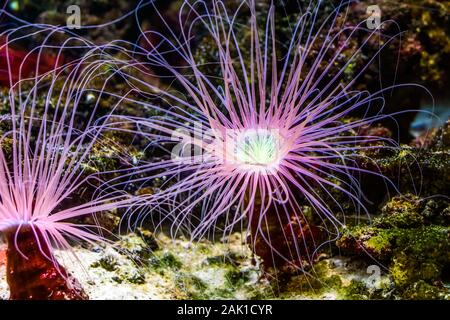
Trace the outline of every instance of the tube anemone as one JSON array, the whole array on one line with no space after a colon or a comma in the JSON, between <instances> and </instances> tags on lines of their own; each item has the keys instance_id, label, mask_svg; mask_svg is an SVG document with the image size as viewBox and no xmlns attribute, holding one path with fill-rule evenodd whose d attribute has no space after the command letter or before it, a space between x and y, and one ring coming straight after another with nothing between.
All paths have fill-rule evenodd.
<instances>
[{"instance_id":1,"label":"tube anemone","mask_svg":"<svg viewBox=\"0 0 450 320\"><path fill-rule=\"evenodd\" d=\"M363 154L369 149L396 148L398 144L393 139L365 134L363 129L391 116L383 115L384 93L394 87L383 88L376 92L359 91L355 85L376 58L379 52L394 39L383 35L380 30L368 30L364 19L358 26L347 26L343 20L348 3L343 2L323 20L318 19L323 4L310 2L307 10L301 13L292 28L290 40L282 44L277 42L275 7L270 5L266 16L262 18L254 1L238 1L238 7L231 12L224 1L185 1L180 10L179 32L173 31L167 23L168 33L164 35L154 31L142 31L144 46L126 50L117 43L110 49L122 51L124 60L115 60L116 69L141 96L158 99L158 104L129 98L123 98L159 115L146 118L120 117L110 126L119 127L130 120L136 124L138 132L166 150L173 146L170 159L141 164L136 173L145 177L135 179L142 182L163 177L167 182L159 193L149 195L144 204L148 209L137 213L138 221L161 209L166 217L172 219L174 234L183 226L190 228L192 239L202 237L222 223L222 233L226 235L245 221L250 242L256 253L264 256L265 264L274 265L281 261L302 269L311 264L318 249L323 244L336 239L345 222L342 200L336 198L336 192L346 197L355 207L354 211L367 213L357 175L372 174L385 178L378 172L363 169L358 166L358 159L371 160ZM198 30L202 30L210 41L217 61L205 62L196 58L193 48ZM346 73L370 42L381 38L383 42L377 52L349 78ZM169 87L162 88L143 80L153 69L165 69L172 79ZM178 68L169 63L168 57L175 54L183 61ZM211 65L216 67L214 75L204 70ZM357 37L364 39L356 48L353 40ZM266 255L261 248L271 249ZM355 114L366 115L355 119ZM193 213L200 208L198 217ZM157 44L153 39L163 39ZM367 115L375 109L374 116Z\"/></svg>"},{"instance_id":2,"label":"tube anemone","mask_svg":"<svg viewBox=\"0 0 450 320\"><path fill-rule=\"evenodd\" d=\"M2 131L0 139L0 233L7 241L7 276L11 299L86 299L87 295L80 286L56 259L55 250L66 252L65 257L79 261L71 246L77 242L99 243L108 241L102 235L100 226L78 223L82 217L93 216L98 213L127 207L132 201L130 196L119 190L111 190L106 194L96 187L102 184L103 172L88 173L84 170L95 145L101 145L103 136L102 123L96 119L99 100L92 102L86 121L79 121L82 103L90 92L89 87L92 75L99 73L96 65L89 65L83 58L63 65L57 63L51 70L44 72L39 68L39 62L49 46L46 41L59 30L55 27L47 30L38 30L48 37L42 44L32 49L19 66L11 67L8 47L19 39L10 33L0 50L5 53L6 69L9 73L10 87L8 94L9 113L2 116ZM62 54L63 50L71 50L71 45L80 46L78 39L71 39L56 49L56 61ZM88 186L94 187L95 198L80 201L75 197ZM24 66L29 67L28 57L37 62L35 75L21 73Z\"/></svg>"}]
</instances>

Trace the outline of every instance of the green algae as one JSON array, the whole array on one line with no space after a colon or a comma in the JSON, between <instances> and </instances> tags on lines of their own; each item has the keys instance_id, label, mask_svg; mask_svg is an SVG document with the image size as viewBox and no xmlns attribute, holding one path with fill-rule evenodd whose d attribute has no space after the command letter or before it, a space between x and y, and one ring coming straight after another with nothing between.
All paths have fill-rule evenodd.
<instances>
[{"instance_id":1,"label":"green algae","mask_svg":"<svg viewBox=\"0 0 450 320\"><path fill-rule=\"evenodd\" d=\"M419 280L408 287L404 292L403 297L407 299L416 300L426 300L445 299L449 299L450 295L446 295L442 293L442 290L440 290L435 286L431 285L427 283L423 280Z\"/></svg>"},{"instance_id":2,"label":"green algae","mask_svg":"<svg viewBox=\"0 0 450 320\"><path fill-rule=\"evenodd\" d=\"M117 270L118 266L117 260L114 256L110 255L105 255L98 261L92 264L91 267L97 268L95 267L100 267L108 271L113 271Z\"/></svg>"},{"instance_id":3,"label":"green algae","mask_svg":"<svg viewBox=\"0 0 450 320\"><path fill-rule=\"evenodd\" d=\"M382 216L376 218L372 225L358 226L346 229L337 244L343 249L363 256L368 254L381 261L387 266L389 275L395 285L396 292L400 297L408 299L423 297L442 297L449 293L441 284L443 269L450 264L450 227L446 224L442 225L433 223L433 214L429 212L433 206L418 197L409 197L395 197L385 205L382 211ZM422 293L413 294L414 288L421 289Z\"/></svg>"},{"instance_id":4,"label":"green algae","mask_svg":"<svg viewBox=\"0 0 450 320\"><path fill-rule=\"evenodd\" d=\"M175 283L178 289L183 294L189 299L199 300L200 299L205 299L209 296L206 291L208 287L206 283L199 278L191 274L180 273L175 276Z\"/></svg>"},{"instance_id":5,"label":"green algae","mask_svg":"<svg viewBox=\"0 0 450 320\"><path fill-rule=\"evenodd\" d=\"M175 256L175 255L169 252L164 252L161 254L156 253L150 258L149 263L150 267L154 268L155 270L162 271L165 269L170 268L170 269L179 270L182 266L181 260L180 262Z\"/></svg>"}]
</instances>

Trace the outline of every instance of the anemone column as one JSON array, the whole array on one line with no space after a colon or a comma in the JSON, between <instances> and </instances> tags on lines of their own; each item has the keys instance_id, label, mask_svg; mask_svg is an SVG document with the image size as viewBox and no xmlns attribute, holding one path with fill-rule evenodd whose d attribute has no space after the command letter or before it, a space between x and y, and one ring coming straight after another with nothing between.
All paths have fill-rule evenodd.
<instances>
[{"instance_id":1,"label":"anemone column","mask_svg":"<svg viewBox=\"0 0 450 320\"><path fill-rule=\"evenodd\" d=\"M6 237L8 248L6 254L7 280L10 290L10 300L83 300L88 299L87 295L76 280L68 274L64 268L55 261L52 261L47 258L52 256L50 249L43 239L42 235L36 228L34 232L30 226L23 226L17 233L17 229L7 232Z\"/></svg>"},{"instance_id":2,"label":"anemone column","mask_svg":"<svg viewBox=\"0 0 450 320\"><path fill-rule=\"evenodd\" d=\"M323 231L314 221L307 221L304 216L291 207L287 209L292 211L286 213L286 208L281 204L271 203L262 220L259 212L262 211L260 198L255 199L253 213L249 218L249 240L253 253L260 257L263 261L263 265L267 268L273 268L276 270L288 268L289 269L303 269L309 266L316 258L313 254L318 243L322 243L325 239L325 235Z\"/></svg>"}]
</instances>

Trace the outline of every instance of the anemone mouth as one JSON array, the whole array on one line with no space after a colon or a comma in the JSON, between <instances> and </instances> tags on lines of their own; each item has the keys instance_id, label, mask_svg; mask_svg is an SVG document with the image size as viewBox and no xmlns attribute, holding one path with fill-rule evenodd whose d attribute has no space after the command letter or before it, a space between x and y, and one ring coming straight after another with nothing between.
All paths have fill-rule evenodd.
<instances>
[{"instance_id":1,"label":"anemone mouth","mask_svg":"<svg viewBox=\"0 0 450 320\"><path fill-rule=\"evenodd\" d=\"M232 144L229 149L231 153L230 158L234 166L242 170L256 172L272 172L277 170L283 157L282 147L283 145L283 140L278 129L261 129L252 129L240 130L227 135L232 137Z\"/></svg>"}]
</instances>

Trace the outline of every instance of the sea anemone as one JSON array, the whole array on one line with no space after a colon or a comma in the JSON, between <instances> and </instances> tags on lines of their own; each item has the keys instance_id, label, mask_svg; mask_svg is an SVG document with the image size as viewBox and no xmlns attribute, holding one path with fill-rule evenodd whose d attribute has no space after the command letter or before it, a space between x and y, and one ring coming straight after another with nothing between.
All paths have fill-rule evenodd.
<instances>
[{"instance_id":1,"label":"sea anemone","mask_svg":"<svg viewBox=\"0 0 450 320\"><path fill-rule=\"evenodd\" d=\"M142 31L144 46L125 49L118 42L109 48L113 51L121 51L123 59L113 58L117 69L142 99L123 98L157 114L151 117L117 117L111 125L120 130L138 132L151 140L151 145L171 152L171 159L142 163L134 174L134 181L145 183L159 177L165 181L158 192L148 195L145 202L146 210L136 210L129 221L139 221L158 212L171 221L174 234L187 227L193 240L220 229L225 236L247 221L245 228L254 251L262 256L266 265L276 265L278 260L302 269L311 264L320 246L338 238L340 228L345 228L345 212L368 213L358 177L369 173L385 178L375 169L371 171L358 167L358 160L371 161L367 151L398 147L396 141L388 137L367 134L368 127L392 116L383 115L385 93L402 86L396 85L372 93L356 89L356 84L383 49L394 39L381 33L382 25L374 30L366 28L365 16L357 26L346 25L345 18L346 2L333 9L324 20L318 19L324 7L321 1L309 3L292 26L289 42L277 43L275 5L268 5L266 15L258 14L256 1L239 1L231 13L223 1L184 1L179 12L179 25L176 32L167 24L168 32ZM194 52L196 35L202 33L210 42L215 62L200 60ZM152 70L163 70L171 83L165 87L146 82L143 77L152 74ZM361 63L359 59L367 44L379 40L379 51ZM183 61L175 67L167 59L175 54ZM122 128L122 123L135 122L136 130ZM344 208L344 197L354 209ZM264 255L262 248L270 249L270 255ZM355 38L361 39L355 46Z\"/></svg>"},{"instance_id":2,"label":"sea anemone","mask_svg":"<svg viewBox=\"0 0 450 320\"><path fill-rule=\"evenodd\" d=\"M2 109L0 151L0 233L7 240L7 277L11 299L82 299L88 297L79 285L56 259L55 250L70 252L65 257L78 259L72 247L77 242L97 243L107 241L100 226L83 223L82 217L91 216L96 221L95 214L126 207L131 201L131 197L121 190L110 190L106 195L97 187L102 184L102 172L89 173L87 169L94 146L102 143L103 134L101 121L96 117L100 98L93 96L88 88L93 74L98 75L98 65L89 65L83 58L64 65L57 62L51 70L37 73L33 76L21 68L29 68L28 57L37 62L34 68L39 71L41 57L51 46L44 42L30 50L19 65L16 60L12 69L9 46L22 39L10 32L0 48L5 60L10 82ZM61 57L63 50L81 45L78 39L70 39L59 47L54 47L56 62ZM90 200L80 196L87 187L94 189L95 196ZM48 40L53 32L58 32L56 27L45 31ZM91 97L88 110L83 110L87 97Z\"/></svg>"},{"instance_id":3,"label":"sea anemone","mask_svg":"<svg viewBox=\"0 0 450 320\"><path fill-rule=\"evenodd\" d=\"M342 196L348 197L358 213L367 212L357 175L369 173L382 176L379 172L360 169L357 159L371 160L363 152L370 149L395 148L398 144L391 138L364 134L365 128L388 117L383 115L384 93L394 88L383 88L374 93L356 90L353 86L375 59L376 53L349 78L346 73L368 42L382 37L380 30L366 30L364 18L358 26L347 26L341 15L349 3L343 3L320 22L317 16L324 6L311 4L299 16L287 45L277 43L275 5L269 5L266 16L258 15L254 1L241 1L231 15L223 1L209 1L184 1L180 11L180 33L170 32L165 35L152 31L143 31L142 36L147 42L145 48L121 49L130 59L116 60L118 70L140 95L159 99L157 103L133 100L137 104L157 112L157 116L145 118L127 117L115 118L114 127L131 120L136 124L139 133L151 139L151 143L167 150L173 145L170 159L141 164L136 173L143 176L134 180L142 182L164 177L165 182L160 191L147 197L145 204L148 210L137 210L137 222L157 211L172 220L172 232L177 233L183 225L190 230L192 239L204 236L212 229L220 228L225 236L246 220L246 229L255 252L262 246L270 249L271 254L263 257L268 266L280 259L301 268L310 264L320 245L337 238L341 227L345 227ZM203 31L213 44L217 61L200 63L193 52L195 33ZM149 74L155 68L163 69L172 78L171 86L165 89L143 81L137 72ZM174 67L165 58L175 53L181 57L181 67ZM355 35L364 39L360 46L351 45ZM386 38L380 46L380 52L393 38ZM207 74L210 65L216 67L217 74ZM317 223L328 232L325 238L321 228L316 227ZM249 23L241 21L246 15ZM116 44L112 50L120 50Z\"/></svg>"}]
</instances>

